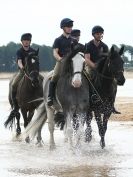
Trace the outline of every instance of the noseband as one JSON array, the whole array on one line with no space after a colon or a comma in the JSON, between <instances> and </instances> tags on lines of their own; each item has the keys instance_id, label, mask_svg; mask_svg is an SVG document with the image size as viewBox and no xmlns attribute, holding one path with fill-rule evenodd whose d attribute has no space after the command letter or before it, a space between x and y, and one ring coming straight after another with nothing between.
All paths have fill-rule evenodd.
<instances>
[{"instance_id":1,"label":"noseband","mask_svg":"<svg viewBox=\"0 0 133 177\"><path fill-rule=\"evenodd\" d=\"M78 71L76 72L75 73L74 71L73 76L77 74L81 74L83 72Z\"/></svg>"}]
</instances>

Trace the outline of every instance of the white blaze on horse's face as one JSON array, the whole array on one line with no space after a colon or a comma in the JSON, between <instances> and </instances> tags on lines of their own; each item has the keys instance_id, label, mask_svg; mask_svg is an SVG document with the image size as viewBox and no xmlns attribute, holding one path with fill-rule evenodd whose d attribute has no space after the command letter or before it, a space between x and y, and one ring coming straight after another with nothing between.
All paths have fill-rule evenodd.
<instances>
[{"instance_id":1,"label":"white blaze on horse's face","mask_svg":"<svg viewBox=\"0 0 133 177\"><path fill-rule=\"evenodd\" d=\"M35 63L35 59L32 58L31 62L33 63L31 64Z\"/></svg>"},{"instance_id":2,"label":"white blaze on horse's face","mask_svg":"<svg viewBox=\"0 0 133 177\"><path fill-rule=\"evenodd\" d=\"M73 64L73 74L72 83L73 87L78 88L82 85L82 81L81 74L83 70L83 67L85 59L78 53L79 54L77 54L72 58Z\"/></svg>"}]
</instances>

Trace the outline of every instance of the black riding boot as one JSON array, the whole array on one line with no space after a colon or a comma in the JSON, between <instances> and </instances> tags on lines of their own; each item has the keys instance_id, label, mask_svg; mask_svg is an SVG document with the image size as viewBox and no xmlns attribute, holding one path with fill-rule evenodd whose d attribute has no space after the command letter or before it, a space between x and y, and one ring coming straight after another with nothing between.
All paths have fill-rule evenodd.
<instances>
[{"instance_id":1,"label":"black riding boot","mask_svg":"<svg viewBox=\"0 0 133 177\"><path fill-rule=\"evenodd\" d=\"M56 86L55 82L51 81L50 80L49 89L48 97L47 104L48 106L52 106L53 104L53 100L55 96L55 84Z\"/></svg>"},{"instance_id":2,"label":"black riding boot","mask_svg":"<svg viewBox=\"0 0 133 177\"><path fill-rule=\"evenodd\" d=\"M18 103L16 99L16 92L14 91L12 91L12 98L13 106L13 110L18 111L19 108Z\"/></svg>"}]
</instances>

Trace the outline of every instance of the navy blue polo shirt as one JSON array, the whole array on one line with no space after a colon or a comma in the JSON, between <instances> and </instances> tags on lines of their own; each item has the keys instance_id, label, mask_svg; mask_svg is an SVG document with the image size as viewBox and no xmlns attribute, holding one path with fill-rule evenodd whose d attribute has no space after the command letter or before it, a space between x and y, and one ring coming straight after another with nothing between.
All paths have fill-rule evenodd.
<instances>
[{"instance_id":1,"label":"navy blue polo shirt","mask_svg":"<svg viewBox=\"0 0 133 177\"><path fill-rule=\"evenodd\" d=\"M68 39L66 36L63 35L59 36L59 37L55 39L53 46L53 50L54 49L58 48L59 49L59 53L58 53L60 57L63 57L67 55L71 50L71 46L73 42L73 40L69 35Z\"/></svg>"},{"instance_id":2,"label":"navy blue polo shirt","mask_svg":"<svg viewBox=\"0 0 133 177\"><path fill-rule=\"evenodd\" d=\"M35 51L34 49L30 47L28 51L25 51L23 47L22 47L17 51L16 56L17 54L17 62L20 58L22 61L23 67L25 64L25 57L27 57L28 53L32 52L36 52Z\"/></svg>"},{"instance_id":3,"label":"navy blue polo shirt","mask_svg":"<svg viewBox=\"0 0 133 177\"><path fill-rule=\"evenodd\" d=\"M93 40L92 40L86 44L85 50L85 54L89 53L90 55L91 62L92 60L94 63L98 62L102 53L107 53L108 51L108 46L104 43L101 41L100 40L100 44L97 46L95 45Z\"/></svg>"}]
</instances>

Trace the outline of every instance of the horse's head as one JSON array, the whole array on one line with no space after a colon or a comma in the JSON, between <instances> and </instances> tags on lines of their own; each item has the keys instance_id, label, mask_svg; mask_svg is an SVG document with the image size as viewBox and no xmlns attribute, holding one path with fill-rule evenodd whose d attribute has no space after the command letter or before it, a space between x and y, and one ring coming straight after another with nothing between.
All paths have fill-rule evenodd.
<instances>
[{"instance_id":1,"label":"horse's head","mask_svg":"<svg viewBox=\"0 0 133 177\"><path fill-rule=\"evenodd\" d=\"M39 49L37 51L29 53L27 57L25 59L25 71L26 75L31 81L33 86L36 87L38 86L39 82L39 59L38 55Z\"/></svg>"},{"instance_id":2,"label":"horse's head","mask_svg":"<svg viewBox=\"0 0 133 177\"><path fill-rule=\"evenodd\" d=\"M124 72L124 62L121 56L123 54L124 48L125 47L120 47L122 48L118 51L117 52L114 48L114 46L112 46L109 53L109 61L108 66L110 71L115 78L117 82L118 85L124 85L125 81Z\"/></svg>"},{"instance_id":3,"label":"horse's head","mask_svg":"<svg viewBox=\"0 0 133 177\"><path fill-rule=\"evenodd\" d=\"M84 58L80 53L77 53L72 59L73 72L72 81L72 86L76 88L79 88L82 84L82 77L81 76L84 66L85 59Z\"/></svg>"}]
</instances>

